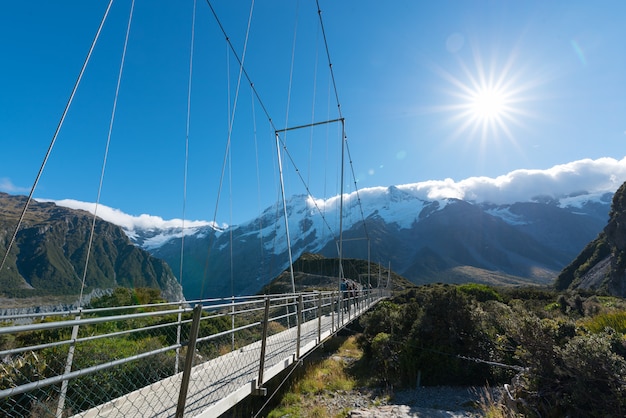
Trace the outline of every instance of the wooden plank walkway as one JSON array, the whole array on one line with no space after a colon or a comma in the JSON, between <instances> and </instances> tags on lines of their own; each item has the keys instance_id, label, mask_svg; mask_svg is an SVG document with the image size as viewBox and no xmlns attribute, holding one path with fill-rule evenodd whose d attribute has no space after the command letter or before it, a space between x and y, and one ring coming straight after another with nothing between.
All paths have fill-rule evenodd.
<instances>
[{"instance_id":1,"label":"wooden plank walkway","mask_svg":"<svg viewBox=\"0 0 626 418\"><path fill-rule=\"evenodd\" d=\"M260 362L261 342L257 341L239 349L193 367L188 392L184 417L218 417L256 390ZM175 416L182 378L182 372L76 415L77 418L105 417L118 418L141 417L162 418ZM325 315L321 319L321 328L318 324L318 318L302 323L301 330L300 357L312 351L324 341L379 301L373 299L368 307L364 300L359 310L353 308L349 319L347 313L343 314L341 324L337 324L337 313ZM268 381L297 361L296 354L297 326L268 337L267 342L263 380Z\"/></svg>"}]
</instances>

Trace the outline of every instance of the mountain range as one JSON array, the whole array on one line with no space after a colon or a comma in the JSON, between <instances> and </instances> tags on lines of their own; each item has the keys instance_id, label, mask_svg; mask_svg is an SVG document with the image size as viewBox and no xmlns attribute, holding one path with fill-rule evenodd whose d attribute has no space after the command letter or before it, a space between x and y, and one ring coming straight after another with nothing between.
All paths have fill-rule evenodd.
<instances>
[{"instance_id":1,"label":"mountain range","mask_svg":"<svg viewBox=\"0 0 626 418\"><path fill-rule=\"evenodd\" d=\"M602 231L609 218L612 193L580 193L559 197L537 196L528 201L497 204L450 198L426 199L403 186L391 186L344 195L341 242L344 265L355 259L368 259L394 271L414 283L445 282L451 283L474 282L496 284L551 284L562 270ZM257 293L289 267L288 241L285 229L289 228L293 262L306 252L327 257L338 257L340 198L317 200L298 194L286 202L288 221L286 225L282 204L269 207L258 217L241 225L218 227L209 223L193 224L189 227L143 227L126 224L119 226L100 220L96 223L95 256L87 275L88 288L143 285L164 288L170 299L176 297L176 287L180 283L187 299ZM16 245L0 278L3 289L37 289L43 292L62 292L79 285L91 217L88 213L60 207L50 202L33 202L24 226L18 234ZM17 211L26 197L1 194L0 242L5 249L16 221ZM295 280L296 291L301 285Z\"/></svg>"},{"instance_id":2,"label":"mountain range","mask_svg":"<svg viewBox=\"0 0 626 418\"><path fill-rule=\"evenodd\" d=\"M342 254L345 259L363 259L382 264L416 284L435 282L461 283L469 281L496 284L551 284L557 276L606 225L611 205L612 193L591 194L582 192L562 197L535 196L531 201L502 204L480 203L453 198L425 200L406 188L393 186L347 195L344 200ZM127 229L127 233L135 243L166 262L180 275L181 253L183 258L182 283L187 298L222 296L255 293L289 266L285 221L281 204L266 209L259 217L243 224L224 228L208 225L186 229L176 228ZM317 200L300 195L291 197L286 204L293 261L305 253L317 253L327 257L338 257L339 199Z\"/></svg>"}]
</instances>

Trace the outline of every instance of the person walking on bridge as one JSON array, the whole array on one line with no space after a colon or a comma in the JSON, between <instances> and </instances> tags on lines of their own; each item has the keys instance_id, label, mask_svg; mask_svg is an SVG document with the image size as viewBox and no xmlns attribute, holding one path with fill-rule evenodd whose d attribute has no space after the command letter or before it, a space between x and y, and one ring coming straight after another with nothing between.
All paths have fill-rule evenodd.
<instances>
[{"instance_id":1,"label":"person walking on bridge","mask_svg":"<svg viewBox=\"0 0 626 418\"><path fill-rule=\"evenodd\" d=\"M349 300L349 293L348 284L345 278L341 280L340 291L341 291L342 305L342 309L345 313L349 311L349 304L348 306Z\"/></svg>"}]
</instances>

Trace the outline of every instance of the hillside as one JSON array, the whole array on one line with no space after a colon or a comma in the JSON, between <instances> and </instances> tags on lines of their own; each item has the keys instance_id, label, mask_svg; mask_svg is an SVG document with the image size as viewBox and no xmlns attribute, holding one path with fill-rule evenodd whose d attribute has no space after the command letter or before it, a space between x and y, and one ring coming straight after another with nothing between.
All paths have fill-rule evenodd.
<instances>
[{"instance_id":1,"label":"hillside","mask_svg":"<svg viewBox=\"0 0 626 418\"><path fill-rule=\"evenodd\" d=\"M89 244L88 240L94 217L87 212L60 207L52 203L41 203L32 201L2 271L0 271L0 287L2 296L9 297L29 298L63 294L66 300L80 293L86 257ZM98 289L108 289L118 287L148 287L160 289L164 297L171 300L180 300L182 292L169 266L138 247L132 244L121 228L97 218L88 267L85 277L85 293ZM0 254L4 256L27 198L0 193Z\"/></svg>"},{"instance_id":2,"label":"hillside","mask_svg":"<svg viewBox=\"0 0 626 418\"><path fill-rule=\"evenodd\" d=\"M556 280L555 285L558 290L571 289L585 289L622 297L626 297L626 182L614 194L608 224L594 240L590 242L574 260L561 273Z\"/></svg>"},{"instance_id":3,"label":"hillside","mask_svg":"<svg viewBox=\"0 0 626 418\"><path fill-rule=\"evenodd\" d=\"M336 290L339 286L339 262L337 258L327 258L319 254L304 253L293 265L294 273L294 280L296 291L319 290ZM368 284L368 265L367 260L351 259L342 260L345 277L363 285L371 284L372 288L385 287L389 279L391 290L405 290L414 286L410 281L394 272L376 264L372 263L370 267L370 279ZM259 293L268 294L288 293L292 291L290 272L286 270L264 287Z\"/></svg>"}]
</instances>

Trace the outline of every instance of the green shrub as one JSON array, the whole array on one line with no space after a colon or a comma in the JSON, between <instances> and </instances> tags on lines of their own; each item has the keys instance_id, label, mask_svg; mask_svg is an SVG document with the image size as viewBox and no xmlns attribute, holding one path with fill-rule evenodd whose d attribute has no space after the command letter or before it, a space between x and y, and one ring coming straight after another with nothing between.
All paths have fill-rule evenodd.
<instances>
[{"instance_id":1,"label":"green shrub","mask_svg":"<svg viewBox=\"0 0 626 418\"><path fill-rule=\"evenodd\" d=\"M480 326L480 321L473 299L453 286L449 287L434 287L423 302L423 314L414 323L405 343L405 348L400 357L400 368L404 382L411 385L416 381L417 375L420 371L424 385L452 384L456 385L471 384L484 384L490 377L489 368L482 364L463 359L459 356L487 359L492 346L488 337Z\"/></svg>"},{"instance_id":2,"label":"green shrub","mask_svg":"<svg viewBox=\"0 0 626 418\"><path fill-rule=\"evenodd\" d=\"M622 417L626 411L626 359L613 351L616 336L608 333L579 335L568 340L562 347L553 346L552 367L548 370L533 367L518 377L515 391L525 404L524 412L530 415L553 417L561 416L580 417Z\"/></svg>"},{"instance_id":3,"label":"green shrub","mask_svg":"<svg viewBox=\"0 0 626 418\"><path fill-rule=\"evenodd\" d=\"M623 416L626 411L626 360L612 351L613 341L613 335L604 333L573 337L562 349L557 351L563 365L558 369L559 383L563 384L563 392L569 396L560 396L558 400L569 416L612 416Z\"/></svg>"},{"instance_id":4,"label":"green shrub","mask_svg":"<svg viewBox=\"0 0 626 418\"><path fill-rule=\"evenodd\" d=\"M468 284L459 285L458 289L462 292L473 297L480 302L485 302L489 300L495 300L501 302L503 300L499 293L493 288L484 284L468 283Z\"/></svg>"},{"instance_id":5,"label":"green shrub","mask_svg":"<svg viewBox=\"0 0 626 418\"><path fill-rule=\"evenodd\" d=\"M398 362L398 351L391 339L391 335L383 332L376 334L371 343L372 355L374 361L373 366L378 370L382 372L382 377L384 382L389 382L391 376L396 375Z\"/></svg>"}]
</instances>

